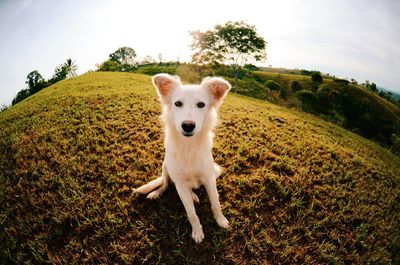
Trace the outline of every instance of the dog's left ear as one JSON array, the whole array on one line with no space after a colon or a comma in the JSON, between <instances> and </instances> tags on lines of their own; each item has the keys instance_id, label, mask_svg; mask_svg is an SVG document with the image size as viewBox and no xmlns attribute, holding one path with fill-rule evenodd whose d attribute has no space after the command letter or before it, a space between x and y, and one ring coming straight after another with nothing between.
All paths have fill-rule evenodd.
<instances>
[{"instance_id":1,"label":"dog's left ear","mask_svg":"<svg viewBox=\"0 0 400 265\"><path fill-rule=\"evenodd\" d=\"M215 77L208 77L202 80L201 86L209 92L211 96L213 105L218 105L218 103L221 103L223 99L227 94L231 87L230 83L225 80L221 78Z\"/></svg>"}]
</instances>

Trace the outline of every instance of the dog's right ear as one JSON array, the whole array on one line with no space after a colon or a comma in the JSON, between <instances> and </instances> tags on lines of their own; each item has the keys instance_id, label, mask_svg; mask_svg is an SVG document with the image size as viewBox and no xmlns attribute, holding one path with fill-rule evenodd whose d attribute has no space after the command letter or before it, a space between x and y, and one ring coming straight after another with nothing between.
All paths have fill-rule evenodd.
<instances>
[{"instance_id":1,"label":"dog's right ear","mask_svg":"<svg viewBox=\"0 0 400 265\"><path fill-rule=\"evenodd\" d=\"M181 82L178 76L173 76L163 73L154 76L153 76L152 80L155 87L156 87L157 93L164 104L168 104L169 102L169 98L173 90L178 87L181 86Z\"/></svg>"}]
</instances>

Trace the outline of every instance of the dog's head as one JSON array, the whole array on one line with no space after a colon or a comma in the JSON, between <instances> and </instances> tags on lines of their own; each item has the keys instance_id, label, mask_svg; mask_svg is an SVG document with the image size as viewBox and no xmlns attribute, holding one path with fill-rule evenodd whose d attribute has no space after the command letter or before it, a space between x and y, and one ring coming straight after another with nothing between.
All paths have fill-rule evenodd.
<instances>
[{"instance_id":1,"label":"dog's head","mask_svg":"<svg viewBox=\"0 0 400 265\"><path fill-rule=\"evenodd\" d=\"M188 137L197 134L202 130L205 119L210 112L212 108L218 108L222 101L231 87L229 83L222 78L210 77L204 79L200 85L182 85L179 77L166 74L157 74L152 79L162 103L171 114L173 122L177 131L184 136Z\"/></svg>"}]
</instances>

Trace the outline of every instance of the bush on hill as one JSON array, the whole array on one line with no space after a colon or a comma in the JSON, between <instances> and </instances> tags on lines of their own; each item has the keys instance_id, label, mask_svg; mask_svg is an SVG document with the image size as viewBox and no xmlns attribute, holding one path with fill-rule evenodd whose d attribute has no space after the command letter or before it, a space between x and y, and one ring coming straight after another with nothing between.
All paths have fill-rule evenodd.
<instances>
[{"instance_id":1,"label":"bush on hill","mask_svg":"<svg viewBox=\"0 0 400 265\"><path fill-rule=\"evenodd\" d=\"M281 86L276 82L272 80L268 80L266 83L266 86L271 90L275 90L279 91L281 88Z\"/></svg>"},{"instance_id":2,"label":"bush on hill","mask_svg":"<svg viewBox=\"0 0 400 265\"><path fill-rule=\"evenodd\" d=\"M126 64L121 64L120 62L113 60L110 59L106 61L99 65L97 71L102 71L121 72L134 72L137 70L137 66L136 65Z\"/></svg>"},{"instance_id":3,"label":"bush on hill","mask_svg":"<svg viewBox=\"0 0 400 265\"><path fill-rule=\"evenodd\" d=\"M297 97L302 101L304 110L310 112L316 112L317 107L318 103L318 98L316 94L314 92L306 90L299 90L301 91L297 92Z\"/></svg>"},{"instance_id":4,"label":"bush on hill","mask_svg":"<svg viewBox=\"0 0 400 265\"><path fill-rule=\"evenodd\" d=\"M19 102L23 100L31 95L29 91L29 89L23 89L19 91L12 101L12 105L14 105Z\"/></svg>"},{"instance_id":5,"label":"bush on hill","mask_svg":"<svg viewBox=\"0 0 400 265\"><path fill-rule=\"evenodd\" d=\"M311 78L313 82L317 83L321 83L323 80L322 76L320 72L314 72L311 74Z\"/></svg>"},{"instance_id":6,"label":"bush on hill","mask_svg":"<svg viewBox=\"0 0 400 265\"><path fill-rule=\"evenodd\" d=\"M176 70L178 66L173 64L146 64L148 65L140 66L138 68L138 73L140 73L150 75L154 75L160 73L167 73L173 75L177 74L176 73Z\"/></svg>"},{"instance_id":7,"label":"bush on hill","mask_svg":"<svg viewBox=\"0 0 400 265\"><path fill-rule=\"evenodd\" d=\"M292 82L291 80L291 84L290 86L292 91L295 92L296 92L302 89L302 87L299 81L295 80L293 80Z\"/></svg>"}]
</instances>

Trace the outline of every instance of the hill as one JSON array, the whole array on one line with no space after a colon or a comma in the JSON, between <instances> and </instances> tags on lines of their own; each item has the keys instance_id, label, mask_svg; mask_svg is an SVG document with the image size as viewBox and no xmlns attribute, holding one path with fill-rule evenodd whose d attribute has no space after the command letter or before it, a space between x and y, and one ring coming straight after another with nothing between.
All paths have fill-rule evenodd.
<instances>
[{"instance_id":1,"label":"hill","mask_svg":"<svg viewBox=\"0 0 400 265\"><path fill-rule=\"evenodd\" d=\"M147 75L97 72L62 81L44 89L0 114L0 260L4 263L50 263L63 264L89 263L122 264L155 263L232 264L236 263L257 264L297 263L302 264L395 264L400 262L400 159L369 140L308 114L292 110L259 100L233 94L229 95L220 111L220 121L216 134L213 153L217 162L226 169L217 182L224 213L231 223L231 229L226 231L216 227L204 188L198 192L201 203L196 208L206 236L202 244L196 245L190 237L190 227L183 207L173 186L168 189L158 201L149 201L130 190L159 175L163 156L163 142L159 119L160 109L156 94Z\"/></svg>"}]
</instances>

